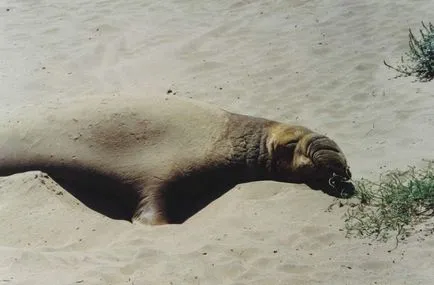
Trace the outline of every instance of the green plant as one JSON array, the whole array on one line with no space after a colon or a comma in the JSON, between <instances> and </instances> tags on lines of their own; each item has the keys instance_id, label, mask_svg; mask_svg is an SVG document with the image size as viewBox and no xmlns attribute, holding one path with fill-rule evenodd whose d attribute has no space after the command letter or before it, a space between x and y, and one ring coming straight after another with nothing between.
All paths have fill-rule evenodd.
<instances>
[{"instance_id":1,"label":"green plant","mask_svg":"<svg viewBox=\"0 0 434 285\"><path fill-rule=\"evenodd\" d=\"M345 223L348 236L366 237L384 241L388 239L393 231L396 233L396 240L405 238L410 232L411 227L434 215L434 174L433 169L430 165L427 169L419 170L410 167L407 171L392 171L381 177L378 183L363 179L355 183L356 191L355 198L356 202L351 204L352 206L345 215Z\"/></svg>"},{"instance_id":2,"label":"green plant","mask_svg":"<svg viewBox=\"0 0 434 285\"><path fill-rule=\"evenodd\" d=\"M385 62L383 63L388 67L400 73L400 75L407 76L416 76L421 81L431 81L434 77L434 27L430 22L427 27L422 21L423 29L419 29L421 38L417 39L410 28L409 31L409 42L410 52L405 53L405 57L401 55L401 63L395 67Z\"/></svg>"}]
</instances>

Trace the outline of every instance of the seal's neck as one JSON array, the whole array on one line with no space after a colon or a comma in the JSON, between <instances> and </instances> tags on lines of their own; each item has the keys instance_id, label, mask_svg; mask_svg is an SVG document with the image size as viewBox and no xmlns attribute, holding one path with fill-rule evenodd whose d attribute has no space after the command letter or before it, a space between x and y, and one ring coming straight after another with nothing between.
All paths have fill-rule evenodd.
<instances>
[{"instance_id":1,"label":"seal's neck","mask_svg":"<svg viewBox=\"0 0 434 285\"><path fill-rule=\"evenodd\" d=\"M226 137L230 144L231 150L231 165L236 166L242 182L262 180L272 180L270 169L272 164L272 159L267 146L268 134L268 130L271 125L276 123L266 119L236 114L229 114L229 123Z\"/></svg>"}]
</instances>

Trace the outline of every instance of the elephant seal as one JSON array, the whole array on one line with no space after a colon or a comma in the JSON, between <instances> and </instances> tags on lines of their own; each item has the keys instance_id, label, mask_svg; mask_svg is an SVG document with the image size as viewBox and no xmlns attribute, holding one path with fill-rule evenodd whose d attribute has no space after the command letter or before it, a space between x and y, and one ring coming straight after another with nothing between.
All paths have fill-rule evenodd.
<instances>
[{"instance_id":1,"label":"elephant seal","mask_svg":"<svg viewBox=\"0 0 434 285\"><path fill-rule=\"evenodd\" d=\"M181 223L215 199L239 183L261 180L271 180L298 183L305 183L313 188L323 189L335 185L337 176L341 182L352 178L345 156L334 141L307 128L229 112L203 103L171 96L151 97L122 97L82 98L44 106L29 106L10 111L5 115L0 127L0 175L4 176L16 173L37 170L44 172L87 205L109 216L114 207L121 208L122 218L149 224ZM332 177L334 184L330 184Z\"/></svg>"}]
</instances>

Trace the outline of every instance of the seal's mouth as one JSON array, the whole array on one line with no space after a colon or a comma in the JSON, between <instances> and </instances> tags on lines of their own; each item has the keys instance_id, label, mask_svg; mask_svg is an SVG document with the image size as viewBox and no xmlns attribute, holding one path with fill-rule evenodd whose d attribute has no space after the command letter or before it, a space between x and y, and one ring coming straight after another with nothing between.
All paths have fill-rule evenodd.
<instances>
[{"instance_id":1,"label":"seal's mouth","mask_svg":"<svg viewBox=\"0 0 434 285\"><path fill-rule=\"evenodd\" d=\"M354 187L352 183L351 182L351 176L344 176L338 175L334 172L330 178L329 177L328 183L334 192L335 191L340 197L344 198L348 198L354 195Z\"/></svg>"},{"instance_id":2,"label":"seal's mouth","mask_svg":"<svg viewBox=\"0 0 434 285\"><path fill-rule=\"evenodd\" d=\"M330 178L329 178L328 182L331 187L336 188L340 183L344 182L348 182L350 179L350 178L339 175L338 175L335 173L334 172Z\"/></svg>"}]
</instances>

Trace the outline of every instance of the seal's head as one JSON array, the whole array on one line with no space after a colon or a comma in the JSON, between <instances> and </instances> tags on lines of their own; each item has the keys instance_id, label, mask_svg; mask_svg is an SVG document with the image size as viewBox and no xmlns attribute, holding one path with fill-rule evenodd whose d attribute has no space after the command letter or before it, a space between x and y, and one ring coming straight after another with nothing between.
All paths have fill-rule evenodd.
<instances>
[{"instance_id":1,"label":"seal's head","mask_svg":"<svg viewBox=\"0 0 434 285\"><path fill-rule=\"evenodd\" d=\"M351 173L345 157L338 145L332 140L326 136L318 134L306 128L299 126L293 126L278 124L270 127L267 142L267 147L271 161L271 170L276 180L289 182L304 183L316 189L323 189L330 186L336 188L336 184L347 181L351 179Z\"/></svg>"}]
</instances>

